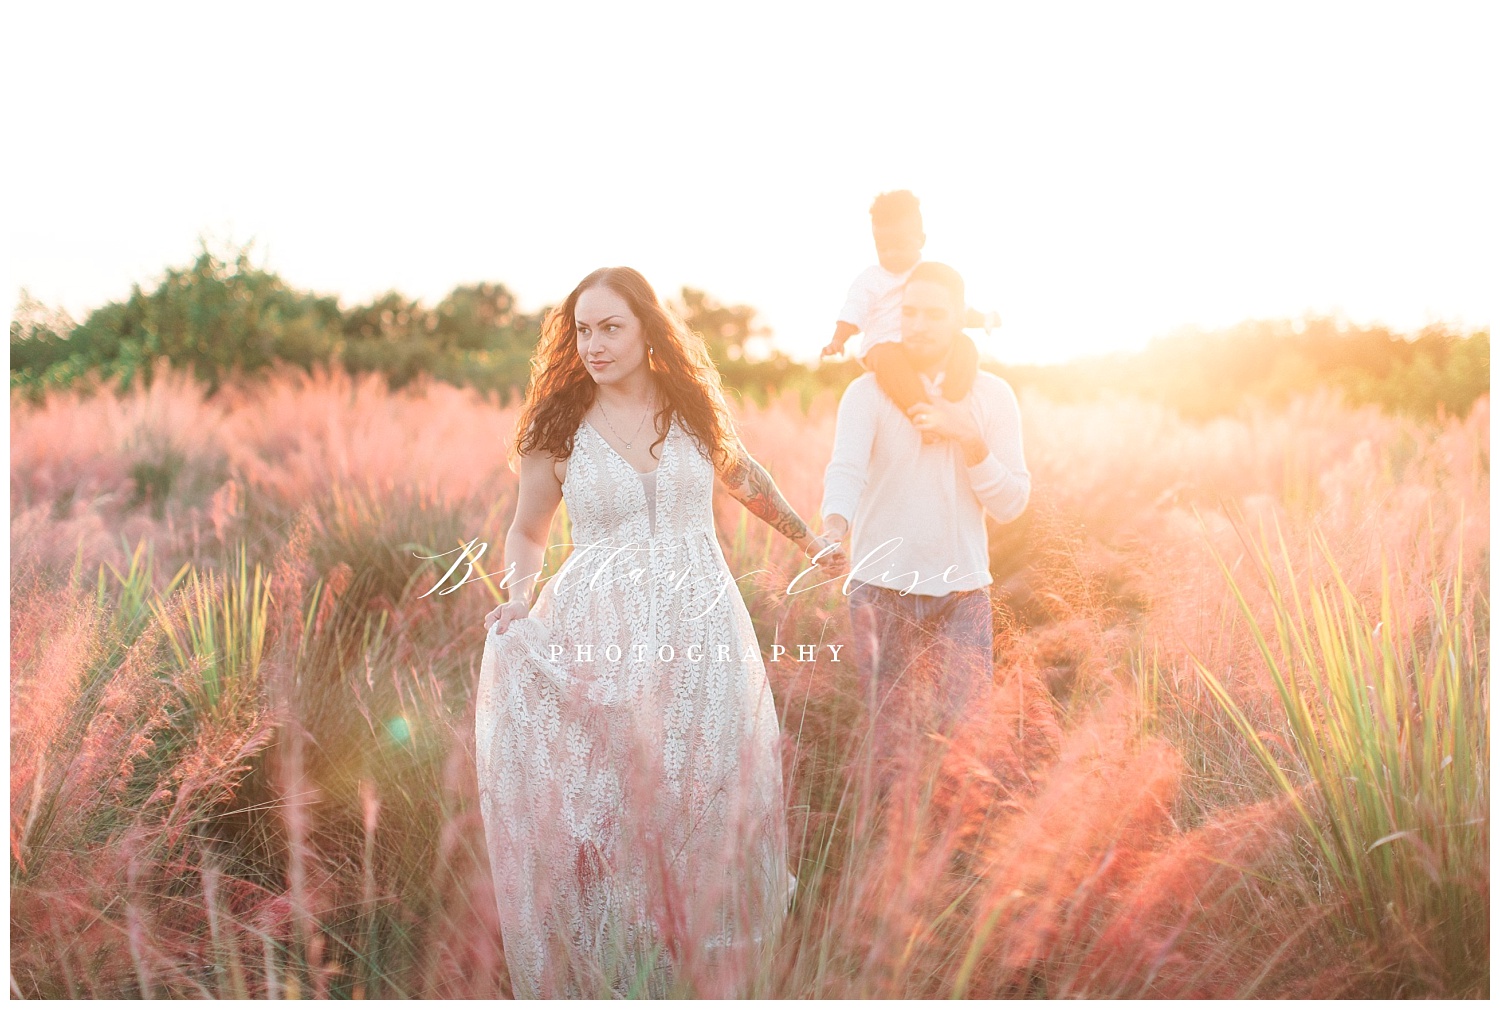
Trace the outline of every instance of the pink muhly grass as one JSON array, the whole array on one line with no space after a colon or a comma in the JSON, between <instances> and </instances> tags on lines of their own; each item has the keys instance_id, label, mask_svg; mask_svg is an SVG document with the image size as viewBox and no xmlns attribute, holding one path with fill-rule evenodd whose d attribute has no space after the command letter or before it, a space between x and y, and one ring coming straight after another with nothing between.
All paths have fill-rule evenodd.
<instances>
[{"instance_id":1,"label":"pink muhly grass","mask_svg":"<svg viewBox=\"0 0 1500 1010\"><path fill-rule=\"evenodd\" d=\"M67 779L67 739L77 732L72 725L93 664L103 657L103 618L83 594L64 592L59 599L40 595L21 597L12 612L11 759L11 852L22 871L26 870L28 837L46 807L55 817L55 807L47 798Z\"/></svg>"},{"instance_id":2,"label":"pink muhly grass","mask_svg":"<svg viewBox=\"0 0 1500 1010\"><path fill-rule=\"evenodd\" d=\"M231 469L242 475L249 488L284 510L306 501L327 501L334 488L345 487L380 497L407 490L444 502L463 503L493 490L497 476L507 474L506 458L516 413L474 393L437 383L390 393L379 375L354 377L338 370L312 377L289 371L236 397L221 430Z\"/></svg>"},{"instance_id":3,"label":"pink muhly grass","mask_svg":"<svg viewBox=\"0 0 1500 1010\"><path fill-rule=\"evenodd\" d=\"M420 600L400 587L415 565L408 542L448 551L455 532L489 541L494 569L516 484L504 461L515 409L433 382L391 394L377 379L287 373L204 400L199 386L179 376L146 392L55 398L13 410L12 850L13 978L24 995L494 995L506 990L496 908L473 783L471 679L477 668L477 616L493 603L477 586ZM767 664L781 715L791 863L803 886L772 958L752 971L754 994L806 996L1319 996L1462 991L1457 971L1425 953L1438 935L1411 918L1404 952L1351 940L1336 923L1341 902L1295 817L1193 670L1194 657L1222 674L1226 690L1281 761L1293 756L1276 693L1211 554L1245 570L1245 532L1273 522L1286 532L1294 579L1316 572L1315 531L1366 608L1390 592L1393 635L1414 642L1433 624L1425 587L1453 572L1461 542L1474 585L1488 574L1488 398L1460 419L1413 422L1317 395L1200 424L1131 400L1056 405L1024 391L1020 401L1035 495L1024 522L990 529L1001 602L994 695L966 721L903 752L886 811L858 786L864 697L850 661ZM56 592L74 570L85 586L104 560L123 570L143 537L170 573L189 560L207 576L242 538L271 566L263 676L217 708L181 715L202 669L174 658L155 620L102 672L121 613L91 611L85 594ZM847 641L847 604L835 586L787 597L785 583L806 564L792 546L721 494L714 508L732 571L771 570L741 584L764 644ZM815 527L835 399L823 395L805 412L789 399L735 407L746 444ZM698 993L714 989L709 962L693 960L692 893L677 894L665 921ZM166 500L136 503L135 463L162 464L181 466ZM205 853L197 840L226 810L251 825ZM1271 613L1264 589L1244 584L1252 614ZM395 719L411 736L398 745L385 730Z\"/></svg>"}]
</instances>

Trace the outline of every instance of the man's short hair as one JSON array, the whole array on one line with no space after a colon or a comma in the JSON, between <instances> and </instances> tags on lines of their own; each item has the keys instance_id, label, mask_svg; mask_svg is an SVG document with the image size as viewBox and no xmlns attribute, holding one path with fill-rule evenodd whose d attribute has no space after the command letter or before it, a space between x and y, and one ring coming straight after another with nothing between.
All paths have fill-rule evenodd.
<instances>
[{"instance_id":1,"label":"man's short hair","mask_svg":"<svg viewBox=\"0 0 1500 1010\"><path fill-rule=\"evenodd\" d=\"M952 267L936 261L922 261L915 266L905 282L906 286L916 281L923 281L940 285L950 293L961 314L966 303L964 283L960 274Z\"/></svg>"},{"instance_id":2,"label":"man's short hair","mask_svg":"<svg viewBox=\"0 0 1500 1010\"><path fill-rule=\"evenodd\" d=\"M909 190L900 190L879 194L872 203L870 210L873 225L888 225L900 223L908 219L915 219L920 226L921 216L919 201Z\"/></svg>"}]
</instances>

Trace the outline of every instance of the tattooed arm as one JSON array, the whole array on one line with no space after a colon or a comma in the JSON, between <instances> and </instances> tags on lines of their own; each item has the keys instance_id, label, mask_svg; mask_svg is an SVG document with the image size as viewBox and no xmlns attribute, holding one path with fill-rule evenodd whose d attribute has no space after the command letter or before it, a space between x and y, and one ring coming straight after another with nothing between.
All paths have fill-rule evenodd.
<instances>
[{"instance_id":1,"label":"tattooed arm","mask_svg":"<svg viewBox=\"0 0 1500 1010\"><path fill-rule=\"evenodd\" d=\"M787 502L764 467L750 455L743 445L736 438L734 455L720 470L719 475L729 493L751 512L794 543L809 556L815 556L833 542L815 535L805 522ZM845 556L840 548L825 555L825 562L836 565Z\"/></svg>"},{"instance_id":2,"label":"tattooed arm","mask_svg":"<svg viewBox=\"0 0 1500 1010\"><path fill-rule=\"evenodd\" d=\"M785 500L769 474L748 452L740 442L736 441L735 454L720 471L720 477L729 493L752 513L805 550L814 538L811 529Z\"/></svg>"}]
</instances>

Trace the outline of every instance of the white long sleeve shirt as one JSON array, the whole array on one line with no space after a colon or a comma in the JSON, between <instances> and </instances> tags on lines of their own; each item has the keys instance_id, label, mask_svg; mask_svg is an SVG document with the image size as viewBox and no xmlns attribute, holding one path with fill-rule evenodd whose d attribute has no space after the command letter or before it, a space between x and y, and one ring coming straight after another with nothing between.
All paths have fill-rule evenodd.
<instances>
[{"instance_id":1,"label":"white long sleeve shirt","mask_svg":"<svg viewBox=\"0 0 1500 1010\"><path fill-rule=\"evenodd\" d=\"M970 394L958 404L971 410L990 454L973 466L966 465L961 447L950 438L925 446L918 431L867 372L848 386L839 404L833 456L826 469L822 516L841 515L850 520L849 554L852 579L910 593L938 596L991 584L984 512L1003 523L1022 515L1030 494L1030 475L1025 466L1018 402L1008 382L981 370ZM924 379L936 396L937 381Z\"/></svg>"}]
</instances>

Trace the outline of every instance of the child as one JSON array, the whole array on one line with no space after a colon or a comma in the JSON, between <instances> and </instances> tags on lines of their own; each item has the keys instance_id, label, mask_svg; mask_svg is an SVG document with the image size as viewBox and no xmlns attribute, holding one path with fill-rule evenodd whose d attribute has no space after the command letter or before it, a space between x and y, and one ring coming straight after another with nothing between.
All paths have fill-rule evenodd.
<instances>
[{"instance_id":1,"label":"child","mask_svg":"<svg viewBox=\"0 0 1500 1010\"><path fill-rule=\"evenodd\" d=\"M862 367L873 372L881 389L905 413L913 404L930 400L922 379L908 361L901 343L901 310L903 285L920 258L925 241L918 199L909 191L901 190L878 195L871 206L872 228L879 264L863 271L855 280L840 313L832 340L822 351L823 357L841 353L850 337L863 330L863 337L854 354ZM969 393L977 370L978 352L973 340L964 333L954 346L953 358L942 380L943 398L957 402ZM924 433L924 442L935 440Z\"/></svg>"}]
</instances>

